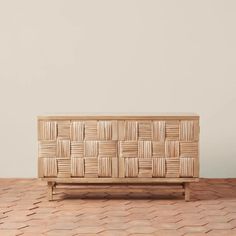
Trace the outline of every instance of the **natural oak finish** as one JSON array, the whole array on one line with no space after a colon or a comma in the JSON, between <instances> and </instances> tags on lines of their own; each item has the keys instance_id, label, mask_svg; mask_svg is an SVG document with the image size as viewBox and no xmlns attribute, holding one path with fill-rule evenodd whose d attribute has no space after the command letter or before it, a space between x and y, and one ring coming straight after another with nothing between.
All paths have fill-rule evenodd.
<instances>
[{"instance_id":1,"label":"natural oak finish","mask_svg":"<svg viewBox=\"0 0 236 236\"><path fill-rule=\"evenodd\" d=\"M42 116L38 116L38 176L48 182L48 199L53 200L53 190L59 184L67 184L71 183L82 184L86 183L90 184L94 183L99 184L105 183L114 184L172 184L177 183L183 186L186 201L190 201L190 194L189 183L198 181L199 173L199 116L195 114L188 114L184 113L174 114L121 115L76 115Z\"/></svg>"}]
</instances>

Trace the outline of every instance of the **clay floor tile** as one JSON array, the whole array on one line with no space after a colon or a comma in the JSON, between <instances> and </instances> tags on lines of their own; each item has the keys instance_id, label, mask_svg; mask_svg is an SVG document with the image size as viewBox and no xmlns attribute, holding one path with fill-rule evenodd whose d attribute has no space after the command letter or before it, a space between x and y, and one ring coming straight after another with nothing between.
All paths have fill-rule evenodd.
<instances>
[{"instance_id":1,"label":"clay floor tile","mask_svg":"<svg viewBox=\"0 0 236 236\"><path fill-rule=\"evenodd\" d=\"M184 234L184 236L206 236L209 234L205 233L188 233Z\"/></svg>"},{"instance_id":2,"label":"clay floor tile","mask_svg":"<svg viewBox=\"0 0 236 236\"><path fill-rule=\"evenodd\" d=\"M230 230L234 228L233 224L231 223L233 222L225 223L220 223L220 222L218 223L214 222L213 224L212 222L208 224L207 225L206 227L210 230Z\"/></svg>"},{"instance_id":3,"label":"clay floor tile","mask_svg":"<svg viewBox=\"0 0 236 236\"><path fill-rule=\"evenodd\" d=\"M19 229L23 228L28 227L28 224L27 223L19 222L5 222L1 224L0 225L0 229Z\"/></svg>"},{"instance_id":4,"label":"clay floor tile","mask_svg":"<svg viewBox=\"0 0 236 236\"><path fill-rule=\"evenodd\" d=\"M171 230L165 229L167 230L158 230L153 233L153 236L183 236L183 233L179 232L176 230Z\"/></svg>"},{"instance_id":5,"label":"clay floor tile","mask_svg":"<svg viewBox=\"0 0 236 236\"><path fill-rule=\"evenodd\" d=\"M208 221L204 219L200 219L188 218L190 219L185 219L178 222L178 225L183 226L181 227L188 226L204 226L208 224Z\"/></svg>"},{"instance_id":6,"label":"clay floor tile","mask_svg":"<svg viewBox=\"0 0 236 236\"><path fill-rule=\"evenodd\" d=\"M159 223L154 226L159 230L176 230L180 228L182 226L176 223Z\"/></svg>"},{"instance_id":7,"label":"clay floor tile","mask_svg":"<svg viewBox=\"0 0 236 236\"><path fill-rule=\"evenodd\" d=\"M111 229L107 229L97 234L100 236L128 236L128 233L123 230L119 230L113 229L115 230Z\"/></svg>"},{"instance_id":8,"label":"clay floor tile","mask_svg":"<svg viewBox=\"0 0 236 236\"><path fill-rule=\"evenodd\" d=\"M231 230L212 230L208 232L207 235L208 236L236 236L236 232L235 232Z\"/></svg>"},{"instance_id":9,"label":"clay floor tile","mask_svg":"<svg viewBox=\"0 0 236 236\"><path fill-rule=\"evenodd\" d=\"M124 224L120 222L118 224L118 222L116 223L110 223L104 224L101 226L105 228L103 229L112 230L124 230L130 227L128 224Z\"/></svg>"},{"instance_id":10,"label":"clay floor tile","mask_svg":"<svg viewBox=\"0 0 236 236\"><path fill-rule=\"evenodd\" d=\"M88 233L93 234L97 234L105 230L104 229L103 227L93 227L81 226L83 227L79 227L74 230L74 232L78 233L76 234L81 234L85 233L90 234Z\"/></svg>"},{"instance_id":11,"label":"clay floor tile","mask_svg":"<svg viewBox=\"0 0 236 236\"><path fill-rule=\"evenodd\" d=\"M76 233L70 230L52 230L50 231L49 231L43 234L43 235L48 236L75 236L76 234ZM24 234L22 235L24 236Z\"/></svg>"},{"instance_id":12,"label":"clay floor tile","mask_svg":"<svg viewBox=\"0 0 236 236\"><path fill-rule=\"evenodd\" d=\"M170 216L172 217L168 216L158 216L150 220L151 223L152 221L152 224L159 223L176 223L181 221L182 219L181 217L177 215L178 216Z\"/></svg>"},{"instance_id":13,"label":"clay floor tile","mask_svg":"<svg viewBox=\"0 0 236 236\"><path fill-rule=\"evenodd\" d=\"M186 226L179 228L178 231L185 234L188 233L207 233L205 232L209 231L206 227L202 226Z\"/></svg>"},{"instance_id":14,"label":"clay floor tile","mask_svg":"<svg viewBox=\"0 0 236 236\"><path fill-rule=\"evenodd\" d=\"M233 218L228 215L223 215L225 216L205 216L200 219L203 220L209 223L213 222L214 223L226 223L233 219Z\"/></svg>"},{"instance_id":15,"label":"clay floor tile","mask_svg":"<svg viewBox=\"0 0 236 236\"><path fill-rule=\"evenodd\" d=\"M132 226L127 229L125 230L129 233L144 234L149 233L147 234L153 233L157 230L156 228L149 226Z\"/></svg>"},{"instance_id":16,"label":"clay floor tile","mask_svg":"<svg viewBox=\"0 0 236 236\"><path fill-rule=\"evenodd\" d=\"M17 230L8 230L10 229L6 230L1 230L0 228L0 235L3 236L15 236L22 235L22 232L20 232Z\"/></svg>"}]
</instances>

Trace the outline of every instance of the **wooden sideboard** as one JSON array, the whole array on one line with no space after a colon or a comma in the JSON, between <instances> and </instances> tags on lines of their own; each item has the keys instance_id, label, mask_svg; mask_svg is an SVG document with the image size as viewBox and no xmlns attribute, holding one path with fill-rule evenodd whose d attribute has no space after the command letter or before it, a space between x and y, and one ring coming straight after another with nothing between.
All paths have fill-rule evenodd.
<instances>
[{"instance_id":1,"label":"wooden sideboard","mask_svg":"<svg viewBox=\"0 0 236 236\"><path fill-rule=\"evenodd\" d=\"M185 200L188 201L190 197L189 183L198 181L199 173L199 116L195 114L180 114L129 115L72 115L38 116L38 176L48 182L48 192L49 200L53 199L53 191L57 184L88 184L92 183L123 184L154 184L179 184L183 186L183 192L185 195Z\"/></svg>"}]
</instances>

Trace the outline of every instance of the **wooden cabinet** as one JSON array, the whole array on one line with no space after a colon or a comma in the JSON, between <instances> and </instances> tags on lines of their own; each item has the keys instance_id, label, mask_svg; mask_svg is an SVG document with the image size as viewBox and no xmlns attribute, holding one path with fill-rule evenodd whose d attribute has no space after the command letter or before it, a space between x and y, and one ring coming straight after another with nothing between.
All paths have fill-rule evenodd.
<instances>
[{"instance_id":1,"label":"wooden cabinet","mask_svg":"<svg viewBox=\"0 0 236 236\"><path fill-rule=\"evenodd\" d=\"M38 117L38 162L39 160L38 176L48 181L50 191L59 183L150 183L180 183L185 185L186 200L188 200L188 183L197 181L199 176L199 116L194 114L162 114L158 115L105 115L41 116ZM48 196L53 196L51 191Z\"/></svg>"}]
</instances>

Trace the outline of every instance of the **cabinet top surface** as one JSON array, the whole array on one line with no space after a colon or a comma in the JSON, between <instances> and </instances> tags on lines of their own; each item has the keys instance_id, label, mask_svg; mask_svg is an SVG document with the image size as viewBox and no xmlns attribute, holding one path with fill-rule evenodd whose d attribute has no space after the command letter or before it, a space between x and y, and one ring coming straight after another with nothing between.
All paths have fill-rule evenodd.
<instances>
[{"instance_id":1,"label":"cabinet top surface","mask_svg":"<svg viewBox=\"0 0 236 236\"><path fill-rule=\"evenodd\" d=\"M68 114L62 113L64 114L48 114L37 116L38 120L75 120L82 119L86 120L101 119L139 119L143 120L148 119L199 119L199 115L195 113L84 113L72 114Z\"/></svg>"}]
</instances>

